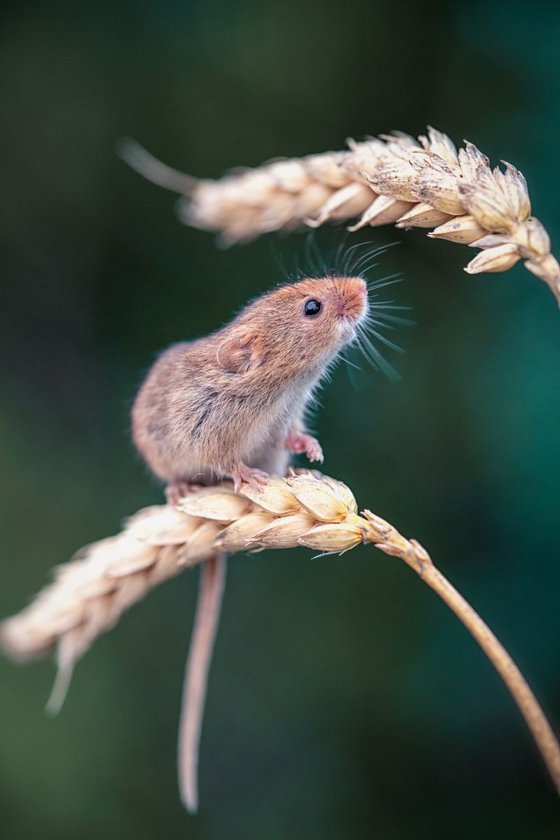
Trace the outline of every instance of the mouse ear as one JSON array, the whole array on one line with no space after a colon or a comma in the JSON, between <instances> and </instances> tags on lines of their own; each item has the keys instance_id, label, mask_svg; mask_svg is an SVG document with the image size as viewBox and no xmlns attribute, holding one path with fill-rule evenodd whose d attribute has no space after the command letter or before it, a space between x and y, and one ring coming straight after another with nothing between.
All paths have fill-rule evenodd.
<instances>
[{"instance_id":1,"label":"mouse ear","mask_svg":"<svg viewBox=\"0 0 560 840\"><path fill-rule=\"evenodd\" d=\"M245 373L250 369L258 354L258 340L257 336L249 334L237 335L227 339L219 345L217 352L217 358L220 365L225 371L233 373Z\"/></svg>"}]
</instances>

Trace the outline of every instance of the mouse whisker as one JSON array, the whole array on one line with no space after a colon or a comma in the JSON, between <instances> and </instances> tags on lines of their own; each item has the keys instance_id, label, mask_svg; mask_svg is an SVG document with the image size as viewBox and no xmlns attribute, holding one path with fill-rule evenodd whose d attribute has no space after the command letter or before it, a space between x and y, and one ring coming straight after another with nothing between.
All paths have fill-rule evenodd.
<instances>
[{"instance_id":1,"label":"mouse whisker","mask_svg":"<svg viewBox=\"0 0 560 840\"><path fill-rule=\"evenodd\" d=\"M409 312L412 308L411 306L407 306L402 303L397 303L393 300L374 300L369 305L371 310L377 310L381 311L398 309L402 312Z\"/></svg>"},{"instance_id":2,"label":"mouse whisker","mask_svg":"<svg viewBox=\"0 0 560 840\"><path fill-rule=\"evenodd\" d=\"M382 244L371 248L364 254L356 254L356 260L352 264L352 268L354 269L362 262L367 259L376 258L384 254L387 249L391 247L391 245ZM365 248L375 243L370 239L365 242L361 242L354 246L348 251L353 252L359 248ZM396 245L394 241L393 245Z\"/></svg>"},{"instance_id":3,"label":"mouse whisker","mask_svg":"<svg viewBox=\"0 0 560 840\"><path fill-rule=\"evenodd\" d=\"M354 276L359 273L357 268L362 261L379 255L382 247L370 247L374 245L373 239L368 241L355 244L347 249L345 254L343 263L340 266L340 273L346 276ZM366 253L360 253L360 249L367 249Z\"/></svg>"},{"instance_id":4,"label":"mouse whisker","mask_svg":"<svg viewBox=\"0 0 560 840\"><path fill-rule=\"evenodd\" d=\"M385 301L371 304L363 322L367 323L370 319L375 318L390 320L394 320L394 318L399 316L390 315L391 312L398 311L410 311L410 307L401 307L389 301ZM406 318L401 318L405 323L410 321Z\"/></svg>"},{"instance_id":5,"label":"mouse whisker","mask_svg":"<svg viewBox=\"0 0 560 840\"><path fill-rule=\"evenodd\" d=\"M350 367L351 367L359 371L363 370L360 366L355 363L351 361L345 356L342 354L340 354L340 359Z\"/></svg>"},{"instance_id":6,"label":"mouse whisker","mask_svg":"<svg viewBox=\"0 0 560 840\"><path fill-rule=\"evenodd\" d=\"M389 275L386 275L376 280L372 281L367 281L367 285L369 293L374 292L380 289L390 285L394 285L403 281L401 273L394 273Z\"/></svg>"},{"instance_id":7,"label":"mouse whisker","mask_svg":"<svg viewBox=\"0 0 560 840\"><path fill-rule=\"evenodd\" d=\"M366 360L368 361L375 370L383 372L391 381L397 381L401 378L396 370L384 357L378 349L366 337L363 333L356 337L356 342Z\"/></svg>"},{"instance_id":8,"label":"mouse whisker","mask_svg":"<svg viewBox=\"0 0 560 840\"><path fill-rule=\"evenodd\" d=\"M335 253L334 258L333 265L333 269L335 274L345 274L345 271L339 271L339 268L345 265L346 259L341 262L349 235L348 230L344 230L340 237L340 241Z\"/></svg>"},{"instance_id":9,"label":"mouse whisker","mask_svg":"<svg viewBox=\"0 0 560 840\"><path fill-rule=\"evenodd\" d=\"M403 353L404 351L402 347L389 339L371 325L367 329L363 329L362 334L363 339L368 345L373 343L370 336L372 336L383 344L396 352Z\"/></svg>"},{"instance_id":10,"label":"mouse whisker","mask_svg":"<svg viewBox=\"0 0 560 840\"><path fill-rule=\"evenodd\" d=\"M310 231L306 237L305 244L305 258L313 275L320 277L328 276L329 272L326 260L321 250L318 241L316 231Z\"/></svg>"},{"instance_id":11,"label":"mouse whisker","mask_svg":"<svg viewBox=\"0 0 560 840\"><path fill-rule=\"evenodd\" d=\"M386 326L392 325L403 326L410 326L415 324L416 322L412 319L391 314L383 310L379 312L375 312L375 320L382 323ZM364 323L369 323L369 319L365 319Z\"/></svg>"},{"instance_id":12,"label":"mouse whisker","mask_svg":"<svg viewBox=\"0 0 560 840\"><path fill-rule=\"evenodd\" d=\"M352 274L360 276L372 268L377 264L377 259L379 255L376 250L372 251L369 251L356 257L352 264L351 269Z\"/></svg>"},{"instance_id":13,"label":"mouse whisker","mask_svg":"<svg viewBox=\"0 0 560 840\"><path fill-rule=\"evenodd\" d=\"M360 255L352 265L352 274L356 275L360 275L374 267L376 259L394 245L399 244L396 242L381 245L364 254ZM366 268L363 267L369 262L367 261L374 261Z\"/></svg>"},{"instance_id":14,"label":"mouse whisker","mask_svg":"<svg viewBox=\"0 0 560 840\"><path fill-rule=\"evenodd\" d=\"M370 318L363 322L364 332L368 332L371 328L379 327L391 331L396 329L395 325L389 323L380 317L380 318Z\"/></svg>"},{"instance_id":15,"label":"mouse whisker","mask_svg":"<svg viewBox=\"0 0 560 840\"><path fill-rule=\"evenodd\" d=\"M377 266L378 262L376 253L366 253L356 260L351 269L351 273L356 276L362 276Z\"/></svg>"}]
</instances>

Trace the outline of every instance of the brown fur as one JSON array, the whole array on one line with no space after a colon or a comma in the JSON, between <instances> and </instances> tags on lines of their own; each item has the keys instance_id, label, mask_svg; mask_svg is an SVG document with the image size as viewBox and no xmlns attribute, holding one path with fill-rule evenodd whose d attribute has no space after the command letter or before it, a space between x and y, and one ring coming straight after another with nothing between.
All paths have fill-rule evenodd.
<instances>
[{"instance_id":1,"label":"brown fur","mask_svg":"<svg viewBox=\"0 0 560 840\"><path fill-rule=\"evenodd\" d=\"M133 440L140 453L156 476L171 484L182 482L206 483L217 478L244 476L258 470L283 475L289 463L289 451L302 451L292 445L293 433L304 435L304 412L314 389L330 363L354 334L354 328L367 311L367 287L361 278L327 277L319 279L307 279L277 288L250 303L231 323L207 337L173 345L160 356L149 372L136 398L132 412ZM312 298L322 302L321 312L315 317L305 317L304 303Z\"/></svg>"},{"instance_id":2,"label":"brown fur","mask_svg":"<svg viewBox=\"0 0 560 840\"><path fill-rule=\"evenodd\" d=\"M224 476L233 477L236 488L245 480L257 485L266 479L263 472L283 475L288 467L290 452L306 452L310 460L322 460L322 451L317 441L304 432L304 412L315 388L331 362L346 343L353 338L354 328L367 311L366 284L359 278L309 279L275 289L252 302L228 325L208 337L171 346L156 361L140 389L132 410L133 439L140 453L156 475L167 482L168 501L175 504L191 483L205 483ZM179 760L182 797L189 810L196 811L198 801L196 772L202 712L209 662L219 615L223 581L224 559L215 558L204 567L200 599L187 667L181 720ZM304 316L304 303L314 298L323 304L320 313L314 318Z\"/></svg>"}]
</instances>

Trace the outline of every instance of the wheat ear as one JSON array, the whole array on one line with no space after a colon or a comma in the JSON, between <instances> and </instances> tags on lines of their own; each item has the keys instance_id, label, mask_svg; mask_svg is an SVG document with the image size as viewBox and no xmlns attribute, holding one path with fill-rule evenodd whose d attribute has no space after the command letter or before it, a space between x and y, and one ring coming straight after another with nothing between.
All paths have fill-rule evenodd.
<instances>
[{"instance_id":1,"label":"wheat ear","mask_svg":"<svg viewBox=\"0 0 560 840\"><path fill-rule=\"evenodd\" d=\"M416 139L400 132L360 142L348 140L348 150L273 161L253 169L238 170L218 180L196 179L166 167L133 141L122 143L119 153L133 168L152 181L182 194L178 214L186 224L219 233L223 245L251 239L269 231L305 226L317 227L327 222L359 218L348 230L393 223L400 228L434 228L427 236L469 245L482 250L464 268L469 274L506 271L522 258L527 269L548 284L560 304L560 266L551 252L549 235L539 220L532 216L526 181L519 169L504 161L505 171L491 167L488 158L469 141L459 151L448 136L430 127L426 134Z\"/></svg>"},{"instance_id":2,"label":"wheat ear","mask_svg":"<svg viewBox=\"0 0 560 840\"><path fill-rule=\"evenodd\" d=\"M435 566L427 552L417 541L403 537L391 524L367 510L359 516L354 496L345 485L331 478L307 475L271 480L261 493L245 487L240 495L225 486L205 489L184 499L178 507L160 506L148 508L131 517L120 535L88 546L76 560L58 569L55 580L25 610L1 624L1 641L6 654L21 660L56 649L60 668L67 672L98 634L112 627L124 609L143 597L155 585L180 573L185 568L215 556L216 551L236 551L307 546L321 553L342 553L364 542L404 561L444 601L469 630L497 670L515 700L533 736L559 793L560 789L560 746L530 687L505 649L481 618Z\"/></svg>"}]
</instances>

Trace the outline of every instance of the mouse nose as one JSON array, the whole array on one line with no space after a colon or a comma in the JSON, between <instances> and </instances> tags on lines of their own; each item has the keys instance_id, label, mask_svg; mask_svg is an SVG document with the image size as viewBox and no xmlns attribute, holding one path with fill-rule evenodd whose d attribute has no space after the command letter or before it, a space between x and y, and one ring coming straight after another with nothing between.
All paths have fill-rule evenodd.
<instances>
[{"instance_id":1,"label":"mouse nose","mask_svg":"<svg viewBox=\"0 0 560 840\"><path fill-rule=\"evenodd\" d=\"M365 313L367 309L367 284L362 278L356 277L345 278L340 303L340 315L358 321Z\"/></svg>"},{"instance_id":2,"label":"mouse nose","mask_svg":"<svg viewBox=\"0 0 560 840\"><path fill-rule=\"evenodd\" d=\"M354 278L350 278L354 292L358 296L365 300L367 297L367 285L364 279L358 277Z\"/></svg>"}]
</instances>

